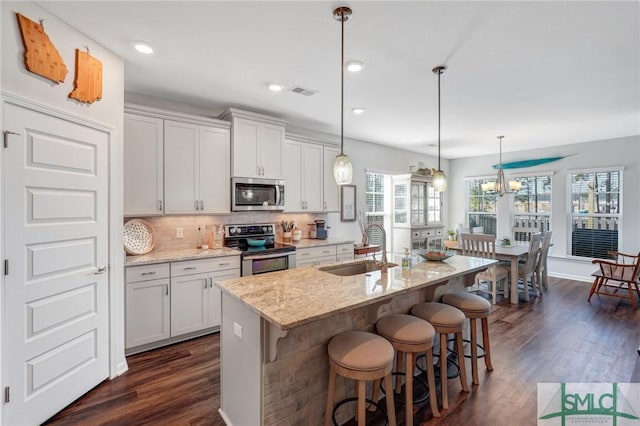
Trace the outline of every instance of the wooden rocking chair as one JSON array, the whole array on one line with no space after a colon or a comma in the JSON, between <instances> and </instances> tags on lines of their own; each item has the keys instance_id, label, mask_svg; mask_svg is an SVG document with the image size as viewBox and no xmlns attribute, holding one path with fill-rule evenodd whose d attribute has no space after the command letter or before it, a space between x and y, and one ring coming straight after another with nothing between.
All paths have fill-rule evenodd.
<instances>
[{"instance_id":1,"label":"wooden rocking chair","mask_svg":"<svg viewBox=\"0 0 640 426\"><path fill-rule=\"evenodd\" d=\"M632 255L619 252L609 252L618 262L596 259L591 262L600 266L600 270L592 274L595 278L588 299L589 303L593 294L603 295L621 298L630 300L634 310L638 309L633 290L633 287L640 298L639 280L640 270L640 253L637 255Z\"/></svg>"}]
</instances>

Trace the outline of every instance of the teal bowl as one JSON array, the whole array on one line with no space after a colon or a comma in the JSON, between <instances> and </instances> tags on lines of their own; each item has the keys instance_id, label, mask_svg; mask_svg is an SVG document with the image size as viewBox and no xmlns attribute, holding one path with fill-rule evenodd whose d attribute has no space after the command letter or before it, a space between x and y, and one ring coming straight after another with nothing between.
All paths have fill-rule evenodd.
<instances>
[{"instance_id":1,"label":"teal bowl","mask_svg":"<svg viewBox=\"0 0 640 426\"><path fill-rule=\"evenodd\" d=\"M247 238L247 242L249 246L256 247L260 247L265 245L267 240L265 239L257 239Z\"/></svg>"}]
</instances>

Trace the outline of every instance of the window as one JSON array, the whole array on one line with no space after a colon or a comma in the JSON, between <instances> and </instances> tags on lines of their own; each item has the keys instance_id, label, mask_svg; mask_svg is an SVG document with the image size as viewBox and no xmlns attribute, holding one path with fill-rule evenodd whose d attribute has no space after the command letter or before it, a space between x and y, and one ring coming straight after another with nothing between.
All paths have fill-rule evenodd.
<instances>
[{"instance_id":1,"label":"window","mask_svg":"<svg viewBox=\"0 0 640 426\"><path fill-rule=\"evenodd\" d=\"M607 170L605 171L596 171L574 172L570 175L570 190L571 250L571 255L580 257L609 259L607 252L613 250L618 251L619 229L621 214L621 172L617 170Z\"/></svg>"},{"instance_id":2,"label":"window","mask_svg":"<svg viewBox=\"0 0 640 426\"><path fill-rule=\"evenodd\" d=\"M514 218L513 227L536 228L543 232L550 230L550 218L552 205L551 200L551 175L538 175L536 176L522 176L515 179L520 185L520 189L514 194L513 205Z\"/></svg>"},{"instance_id":3,"label":"window","mask_svg":"<svg viewBox=\"0 0 640 426\"><path fill-rule=\"evenodd\" d=\"M379 223L384 226L385 222L385 175L380 173L370 172L366 172L365 212L365 216L360 224L363 232L365 227L372 223ZM376 244L381 245L382 241L382 233L377 229L373 229L369 236L369 244Z\"/></svg>"},{"instance_id":4,"label":"window","mask_svg":"<svg viewBox=\"0 0 640 426\"><path fill-rule=\"evenodd\" d=\"M484 233L496 235L496 227L497 219L496 215L497 199L497 194L492 191L482 191L482 185L494 181L494 179L486 178L468 179L468 204L467 208L468 216L468 225L469 229L481 226L483 227Z\"/></svg>"}]
</instances>

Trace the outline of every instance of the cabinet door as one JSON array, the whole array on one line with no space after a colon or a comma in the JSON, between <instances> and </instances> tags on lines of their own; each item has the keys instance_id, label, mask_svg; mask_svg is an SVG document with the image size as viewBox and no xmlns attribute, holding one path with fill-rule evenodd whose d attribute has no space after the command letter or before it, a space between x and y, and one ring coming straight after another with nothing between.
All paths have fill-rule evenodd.
<instances>
[{"instance_id":1,"label":"cabinet door","mask_svg":"<svg viewBox=\"0 0 640 426\"><path fill-rule=\"evenodd\" d=\"M261 177L273 179L284 179L284 127L266 124L261 124L259 134L259 143L260 155Z\"/></svg>"},{"instance_id":2,"label":"cabinet door","mask_svg":"<svg viewBox=\"0 0 640 426\"><path fill-rule=\"evenodd\" d=\"M303 143L287 140L285 143L285 160L286 168L285 179L286 183L285 204L285 210L288 212L298 212L304 210L303 197Z\"/></svg>"},{"instance_id":3,"label":"cabinet door","mask_svg":"<svg viewBox=\"0 0 640 426\"><path fill-rule=\"evenodd\" d=\"M337 155L339 155L339 149L325 146L323 154L324 158L323 165L323 190L324 200L323 205L324 211L331 212L339 212L339 190L334 178L333 171L333 166Z\"/></svg>"},{"instance_id":4,"label":"cabinet door","mask_svg":"<svg viewBox=\"0 0 640 426\"><path fill-rule=\"evenodd\" d=\"M240 119L233 119L233 145L232 149L233 163L233 176L238 177L261 177L259 166L259 123L248 120Z\"/></svg>"},{"instance_id":5,"label":"cabinet door","mask_svg":"<svg viewBox=\"0 0 640 426\"><path fill-rule=\"evenodd\" d=\"M197 150L199 134L199 126L190 124L170 121L165 121L165 159L164 163L165 181L165 214L177 214L196 213L196 181L197 173L195 160L197 156Z\"/></svg>"},{"instance_id":6,"label":"cabinet door","mask_svg":"<svg viewBox=\"0 0 640 426\"><path fill-rule=\"evenodd\" d=\"M170 282L168 278L126 284L126 348L129 348L165 339L170 337L170 303L169 288Z\"/></svg>"},{"instance_id":7,"label":"cabinet door","mask_svg":"<svg viewBox=\"0 0 640 426\"><path fill-rule=\"evenodd\" d=\"M199 136L198 175L199 175L197 192L201 201L201 208L200 213L230 213L230 143L229 130L206 127L200 127Z\"/></svg>"},{"instance_id":8,"label":"cabinet door","mask_svg":"<svg viewBox=\"0 0 640 426\"><path fill-rule=\"evenodd\" d=\"M163 125L164 120L130 114L124 114L124 151L123 155L124 167L124 216L133 216L163 213L163 143L164 134Z\"/></svg>"},{"instance_id":9,"label":"cabinet door","mask_svg":"<svg viewBox=\"0 0 640 426\"><path fill-rule=\"evenodd\" d=\"M240 277L240 269L231 270L218 272L214 272L210 274L211 279L208 294L208 318L207 327L220 326L221 324L221 289L215 285L215 282Z\"/></svg>"},{"instance_id":10,"label":"cabinet door","mask_svg":"<svg viewBox=\"0 0 640 426\"><path fill-rule=\"evenodd\" d=\"M442 193L434 190L432 183L427 183L427 224L432 225L438 225L442 224Z\"/></svg>"},{"instance_id":11,"label":"cabinet door","mask_svg":"<svg viewBox=\"0 0 640 426\"><path fill-rule=\"evenodd\" d=\"M323 171L323 150L321 145L311 144L304 144L303 194L303 198L305 202L305 211L319 212L323 211Z\"/></svg>"},{"instance_id":12,"label":"cabinet door","mask_svg":"<svg viewBox=\"0 0 640 426\"><path fill-rule=\"evenodd\" d=\"M393 222L394 226L399 227L403 226L408 227L410 226L409 217L409 192L410 190L409 181L401 181L395 182L394 180L393 187Z\"/></svg>"},{"instance_id":13,"label":"cabinet door","mask_svg":"<svg viewBox=\"0 0 640 426\"><path fill-rule=\"evenodd\" d=\"M196 274L171 278L171 335L172 337L206 328L208 312L207 311L208 300L209 274Z\"/></svg>"}]
</instances>

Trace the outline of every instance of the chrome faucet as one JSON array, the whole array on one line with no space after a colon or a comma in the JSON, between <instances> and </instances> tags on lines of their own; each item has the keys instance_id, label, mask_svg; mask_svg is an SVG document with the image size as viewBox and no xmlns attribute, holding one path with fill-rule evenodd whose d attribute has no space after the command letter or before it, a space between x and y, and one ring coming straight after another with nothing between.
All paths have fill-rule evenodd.
<instances>
[{"instance_id":1,"label":"chrome faucet","mask_svg":"<svg viewBox=\"0 0 640 426\"><path fill-rule=\"evenodd\" d=\"M381 224L377 223L370 223L365 229L363 233L362 244L363 246L367 244L369 237L370 230L373 228L378 228L382 233L382 261L381 259L382 265L381 272L386 273L388 268L388 264L386 248L386 232L384 228ZM375 260L375 254L374 257Z\"/></svg>"}]
</instances>

